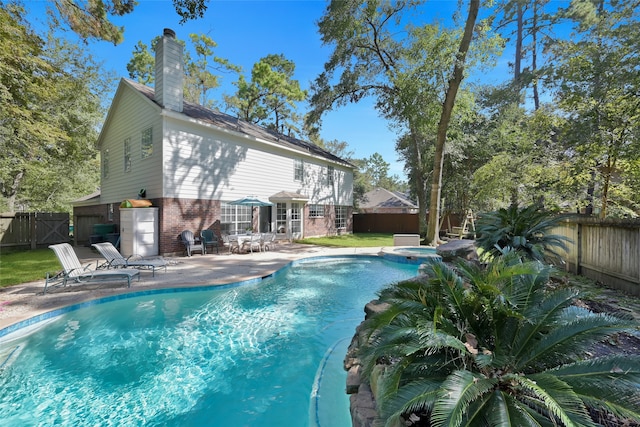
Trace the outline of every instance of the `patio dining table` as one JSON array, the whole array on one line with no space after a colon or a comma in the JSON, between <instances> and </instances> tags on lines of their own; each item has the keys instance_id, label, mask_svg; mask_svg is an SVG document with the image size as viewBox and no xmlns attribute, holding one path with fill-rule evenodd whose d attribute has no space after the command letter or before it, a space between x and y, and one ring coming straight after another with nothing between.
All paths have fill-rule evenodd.
<instances>
[{"instance_id":1,"label":"patio dining table","mask_svg":"<svg viewBox=\"0 0 640 427\"><path fill-rule=\"evenodd\" d=\"M259 233L240 233L242 234L238 234L230 235L230 237L237 237L238 245L238 253L240 250L243 246L245 242L250 242L253 236L261 236L261 234Z\"/></svg>"}]
</instances>

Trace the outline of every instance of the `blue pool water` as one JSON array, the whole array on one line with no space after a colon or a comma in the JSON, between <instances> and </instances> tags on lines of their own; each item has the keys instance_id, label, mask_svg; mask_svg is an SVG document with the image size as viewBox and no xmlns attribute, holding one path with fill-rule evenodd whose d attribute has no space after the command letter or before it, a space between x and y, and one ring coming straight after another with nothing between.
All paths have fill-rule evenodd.
<instances>
[{"instance_id":1,"label":"blue pool water","mask_svg":"<svg viewBox=\"0 0 640 427\"><path fill-rule=\"evenodd\" d=\"M327 257L294 263L262 281L240 286L147 294L70 310L29 333L9 334L0 340L0 418L3 426L52 425L99 426L310 426L335 427L350 426L348 398L344 393L346 374L342 368L342 361L355 328L363 320L363 307L384 285L415 276L419 265L391 262L380 257Z\"/></svg>"}]
</instances>

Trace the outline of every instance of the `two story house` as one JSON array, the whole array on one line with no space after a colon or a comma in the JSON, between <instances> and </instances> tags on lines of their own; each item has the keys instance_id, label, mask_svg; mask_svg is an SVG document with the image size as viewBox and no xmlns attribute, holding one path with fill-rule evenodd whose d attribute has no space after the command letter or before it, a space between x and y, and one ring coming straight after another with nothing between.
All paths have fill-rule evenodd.
<instances>
[{"instance_id":1,"label":"two story house","mask_svg":"<svg viewBox=\"0 0 640 427\"><path fill-rule=\"evenodd\" d=\"M158 208L158 234L160 255L183 251L178 235L186 228L197 233L203 229L211 229L218 234L248 229L276 232L279 238L291 239L335 234L352 231L353 165L312 143L289 137L204 107L183 100L183 49L172 30L166 29L156 48L155 87L151 88L125 78L121 79L98 140L101 157L101 187L99 193L74 203L74 223L79 233L89 220L95 223L119 223L119 208L123 200L137 198L140 194ZM273 205L261 207L237 206L229 203L246 196L254 196ZM77 237L76 243L86 243L87 235Z\"/></svg>"}]
</instances>

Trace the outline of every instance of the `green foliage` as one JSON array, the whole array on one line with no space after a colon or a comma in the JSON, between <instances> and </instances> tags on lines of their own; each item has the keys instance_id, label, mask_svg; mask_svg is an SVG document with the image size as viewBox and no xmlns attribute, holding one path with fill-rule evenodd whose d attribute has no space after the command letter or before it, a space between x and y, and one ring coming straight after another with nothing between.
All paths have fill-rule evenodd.
<instances>
[{"instance_id":1,"label":"green foliage","mask_svg":"<svg viewBox=\"0 0 640 427\"><path fill-rule=\"evenodd\" d=\"M547 82L556 88L556 102L568 119L561 131L566 151L572 153L571 170L574 175L587 173L588 180L584 184L587 203L599 206L602 219L607 216L610 203L631 206L635 201L616 198L627 193L623 181L618 178L623 162L633 162L640 158L640 145L637 122L640 117L640 79L638 72L640 58L637 54L637 33L640 28L640 9L631 2L595 2L580 1L572 3L566 14L577 20L577 35L571 39L557 41L550 50L555 60L546 69ZM592 199L599 196L599 203Z\"/></svg>"},{"instance_id":2,"label":"green foliage","mask_svg":"<svg viewBox=\"0 0 640 427\"><path fill-rule=\"evenodd\" d=\"M98 181L95 144L98 126L105 113L100 96L113 81L79 46L51 37L43 39L31 31L23 20L21 8L0 8L1 38L6 41L0 48L0 97L3 107L0 111L0 149L5 154L0 159L0 192L5 210L15 211L17 205L25 210L69 210L67 203L76 195L95 191Z\"/></svg>"},{"instance_id":3,"label":"green foliage","mask_svg":"<svg viewBox=\"0 0 640 427\"><path fill-rule=\"evenodd\" d=\"M482 214L476 222L476 230L477 234L476 243L489 256L499 256L507 250L514 250L526 258L539 261L548 260L560 260L556 249L567 250L566 244L570 240L564 236L549 234L552 229L564 218L559 215L552 215L536 205L520 208L515 204L507 208L503 208L496 211Z\"/></svg>"},{"instance_id":4,"label":"green foliage","mask_svg":"<svg viewBox=\"0 0 640 427\"><path fill-rule=\"evenodd\" d=\"M497 425L518 427L538 425L595 426L588 412L592 409L636 421L640 421L640 403L637 399L637 385L640 378L640 356L617 356L591 357L587 351L603 338L639 326L632 319L594 313L572 304L579 293L569 288L548 288L551 268L535 261L524 262L512 252L496 258L484 268L461 263L454 268L439 261L431 261L425 270L425 279L399 283L380 292L380 301L390 304L388 309L369 318L363 323L361 331L367 339L359 351L364 374L378 384L376 397L380 414L386 426L402 426L410 414L415 413L431 426L464 426Z\"/></svg>"},{"instance_id":5,"label":"green foliage","mask_svg":"<svg viewBox=\"0 0 640 427\"><path fill-rule=\"evenodd\" d=\"M240 76L238 81L234 83L238 89L236 96L225 96L225 101L228 107L244 120L261 125L280 133L295 136L301 134L300 119L295 113L296 103L306 100L307 92L300 88L299 82L293 78L296 65L291 61L286 59L283 54L277 55L272 54L262 58L253 67L251 74L251 81L247 81L244 76Z\"/></svg>"}]
</instances>

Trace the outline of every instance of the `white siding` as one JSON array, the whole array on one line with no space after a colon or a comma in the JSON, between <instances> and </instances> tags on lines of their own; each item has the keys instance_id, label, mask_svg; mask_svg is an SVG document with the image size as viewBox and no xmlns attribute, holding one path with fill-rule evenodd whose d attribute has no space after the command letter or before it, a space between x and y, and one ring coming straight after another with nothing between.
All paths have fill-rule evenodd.
<instances>
[{"instance_id":1,"label":"white siding","mask_svg":"<svg viewBox=\"0 0 640 427\"><path fill-rule=\"evenodd\" d=\"M157 198L162 196L162 150L161 138L162 130L159 109L124 84L121 84L118 98L111 108L110 117L101 135L101 152L109 149L109 176L101 179L101 203L118 203L127 198L136 198L140 189L145 188L147 192L147 198ZM141 146L142 130L152 127L153 139L153 153L150 157L142 159ZM124 173L124 140L129 137L131 141L131 171Z\"/></svg>"},{"instance_id":2,"label":"white siding","mask_svg":"<svg viewBox=\"0 0 640 427\"><path fill-rule=\"evenodd\" d=\"M255 195L263 199L282 191L293 192L306 195L311 203L352 205L352 173L349 169L334 164L335 172L334 186L329 186L326 181L326 168L329 162L277 147L269 146L240 135L232 135L208 127L182 122L167 117L165 124L167 137L164 142L164 175L165 197L204 199L215 199L230 201L249 195ZM304 161L304 182L294 181L294 161L298 157Z\"/></svg>"}]
</instances>

